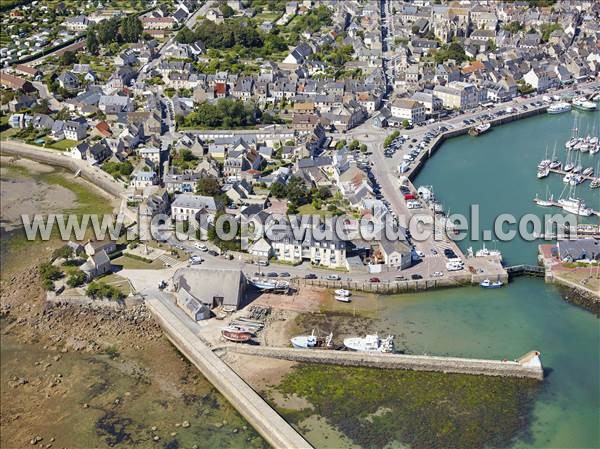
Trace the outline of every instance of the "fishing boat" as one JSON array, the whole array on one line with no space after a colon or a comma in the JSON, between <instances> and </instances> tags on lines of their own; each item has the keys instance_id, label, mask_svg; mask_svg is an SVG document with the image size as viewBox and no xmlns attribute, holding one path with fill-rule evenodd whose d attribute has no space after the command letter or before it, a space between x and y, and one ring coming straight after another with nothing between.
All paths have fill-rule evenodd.
<instances>
[{"instance_id":1,"label":"fishing boat","mask_svg":"<svg viewBox=\"0 0 600 449\"><path fill-rule=\"evenodd\" d=\"M582 199L577 198L573 197L567 198L558 200L558 205L565 211L576 215L583 216L590 216L593 214L593 210L587 207Z\"/></svg>"},{"instance_id":2,"label":"fishing boat","mask_svg":"<svg viewBox=\"0 0 600 449\"><path fill-rule=\"evenodd\" d=\"M221 329L221 333L224 338L230 341L237 342L247 342L252 338L252 334L246 330L240 329L233 327L229 327Z\"/></svg>"},{"instance_id":3,"label":"fishing boat","mask_svg":"<svg viewBox=\"0 0 600 449\"><path fill-rule=\"evenodd\" d=\"M488 279L484 279L480 284L481 288L491 289L500 288L504 285L502 281L498 280L493 282Z\"/></svg>"},{"instance_id":4,"label":"fishing boat","mask_svg":"<svg viewBox=\"0 0 600 449\"><path fill-rule=\"evenodd\" d=\"M349 290L342 289L338 289L334 292L336 296L350 297L351 293Z\"/></svg>"},{"instance_id":5,"label":"fishing boat","mask_svg":"<svg viewBox=\"0 0 600 449\"><path fill-rule=\"evenodd\" d=\"M487 132L491 129L491 124L489 123L483 123L481 124L471 128L468 133L472 136L478 136Z\"/></svg>"},{"instance_id":6,"label":"fishing boat","mask_svg":"<svg viewBox=\"0 0 600 449\"><path fill-rule=\"evenodd\" d=\"M270 279L258 278L253 278L250 280L250 284L262 291L277 290L283 290L289 288L289 282L287 281Z\"/></svg>"},{"instance_id":7,"label":"fishing boat","mask_svg":"<svg viewBox=\"0 0 600 449\"><path fill-rule=\"evenodd\" d=\"M577 109L585 111L591 111L596 109L597 105L593 102L588 100L584 97L578 97L573 100L572 105Z\"/></svg>"},{"instance_id":8,"label":"fishing boat","mask_svg":"<svg viewBox=\"0 0 600 449\"><path fill-rule=\"evenodd\" d=\"M311 335L303 335L294 337L290 340L293 347L299 349L310 349L314 348L325 349L329 349L333 348L333 334L331 333L325 337L316 336L313 329Z\"/></svg>"},{"instance_id":9,"label":"fishing boat","mask_svg":"<svg viewBox=\"0 0 600 449\"><path fill-rule=\"evenodd\" d=\"M348 349L360 352L374 352L389 353L393 352L394 347L393 344L393 336L389 335L385 339L381 339L376 333L372 335L367 335L364 337L353 337L344 339L344 346Z\"/></svg>"},{"instance_id":10,"label":"fishing boat","mask_svg":"<svg viewBox=\"0 0 600 449\"><path fill-rule=\"evenodd\" d=\"M566 102L558 102L560 103L555 103L551 105L547 108L547 113L550 114L558 114L571 111L572 105Z\"/></svg>"},{"instance_id":11,"label":"fishing boat","mask_svg":"<svg viewBox=\"0 0 600 449\"><path fill-rule=\"evenodd\" d=\"M475 253L475 257L480 257L497 256L501 257L502 255L500 251L496 249L491 250L486 247L485 243L483 243L482 248Z\"/></svg>"}]
</instances>

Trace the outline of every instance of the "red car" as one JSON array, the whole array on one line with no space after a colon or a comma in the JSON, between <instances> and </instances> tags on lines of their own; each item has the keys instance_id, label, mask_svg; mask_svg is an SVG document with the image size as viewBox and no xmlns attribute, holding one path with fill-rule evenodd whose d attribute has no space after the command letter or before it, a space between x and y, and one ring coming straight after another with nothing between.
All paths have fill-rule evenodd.
<instances>
[{"instance_id":1,"label":"red car","mask_svg":"<svg viewBox=\"0 0 600 449\"><path fill-rule=\"evenodd\" d=\"M417 198L412 194L408 193L409 194L404 194L404 199L407 200L413 200Z\"/></svg>"},{"instance_id":2,"label":"red car","mask_svg":"<svg viewBox=\"0 0 600 449\"><path fill-rule=\"evenodd\" d=\"M372 277L371 279L370 277L370 282L373 283L379 283L382 281L377 277Z\"/></svg>"}]
</instances>

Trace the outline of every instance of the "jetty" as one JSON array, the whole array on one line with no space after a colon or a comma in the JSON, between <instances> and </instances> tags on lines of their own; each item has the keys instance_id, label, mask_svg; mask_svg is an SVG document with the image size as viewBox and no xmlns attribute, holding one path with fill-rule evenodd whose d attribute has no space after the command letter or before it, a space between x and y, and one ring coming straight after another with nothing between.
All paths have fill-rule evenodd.
<instances>
[{"instance_id":1,"label":"jetty","mask_svg":"<svg viewBox=\"0 0 600 449\"><path fill-rule=\"evenodd\" d=\"M219 391L271 446L277 449L307 449L312 447L303 437L226 364L219 358L194 330L194 323L180 310L172 303L167 300L155 298L146 298L146 304L159 323L168 338L189 361L193 363L214 387Z\"/></svg>"},{"instance_id":2,"label":"jetty","mask_svg":"<svg viewBox=\"0 0 600 449\"><path fill-rule=\"evenodd\" d=\"M507 267L506 270L510 277L522 275L534 276L545 277L545 268L541 266L530 265L524 264L520 264L522 265L518 265Z\"/></svg>"},{"instance_id":3,"label":"jetty","mask_svg":"<svg viewBox=\"0 0 600 449\"><path fill-rule=\"evenodd\" d=\"M597 182L600 178L595 176L589 175L584 175L580 173L576 173L568 172L564 170L559 168L555 169L551 168L548 168L551 173L560 174L558 175L564 176L570 173L570 174L574 174L581 177L584 180L588 180L593 182L595 181Z\"/></svg>"},{"instance_id":4,"label":"jetty","mask_svg":"<svg viewBox=\"0 0 600 449\"><path fill-rule=\"evenodd\" d=\"M295 349L291 348L236 345L231 344L219 347L217 351L226 351L242 354L301 362L377 368L382 369L398 369L476 375L527 378L543 381L544 373L539 351L531 351L516 360L493 360L435 356L343 351L316 349Z\"/></svg>"}]
</instances>

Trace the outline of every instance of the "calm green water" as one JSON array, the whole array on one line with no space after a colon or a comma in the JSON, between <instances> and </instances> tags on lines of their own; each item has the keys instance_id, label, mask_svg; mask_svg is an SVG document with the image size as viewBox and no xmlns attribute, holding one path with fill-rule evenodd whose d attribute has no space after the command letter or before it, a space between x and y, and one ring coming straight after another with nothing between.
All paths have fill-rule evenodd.
<instances>
[{"instance_id":1,"label":"calm green water","mask_svg":"<svg viewBox=\"0 0 600 449\"><path fill-rule=\"evenodd\" d=\"M469 217L471 204L480 205L480 229L493 230L494 221L499 214L512 213L517 220L527 214L538 215L564 213L560 208L541 208L533 203L535 195L545 199L547 188L557 199L565 187L559 174L553 174L542 180L536 179L538 161L552 156L553 149L556 144L558 158L564 162L568 153L564 148L564 143L571 135L571 130L576 119L581 133L596 131L597 136L600 132L600 112L592 113L575 112L556 115L542 115L495 128L489 133L478 137L462 136L445 142L428 162L416 180L415 185L433 185L436 196L450 213L459 213ZM537 245L543 241L526 242L519 238L509 242L488 242L486 246L500 249L509 265L520 263L536 263ZM588 181L576 187L576 195L583 198L589 207L600 211L600 189L590 190ZM584 167L591 166L598 172L597 166L600 161L600 153L591 156L585 153L571 152L581 154L581 162ZM473 241L470 235L458 244L464 249L472 245L475 250L482 247L481 232L477 241ZM596 222L598 218L580 218L580 222ZM518 229L516 224L509 229Z\"/></svg>"},{"instance_id":2,"label":"calm green water","mask_svg":"<svg viewBox=\"0 0 600 449\"><path fill-rule=\"evenodd\" d=\"M590 313L564 302L555 287L533 278L521 278L498 290L483 290L477 287L434 291L416 295L381 297L386 324L398 336L397 344L413 353L513 359L532 349L541 350L543 363L549 371L536 406L532 428L534 440L515 444L519 448L600 448L599 424L600 420L600 322ZM557 196L564 185L557 175L539 181L535 176L537 162L544 157L546 143L552 148L556 139L564 160L563 142L569 137L575 114L579 117L580 130L598 123L600 113L584 114L575 113L555 116L541 116L496 128L488 135L477 138L458 138L445 143L428 163L417 179L417 185L433 185L438 196L452 212L467 212L471 203L480 203L482 229L500 213L541 213L531 201L536 193L544 194L547 184ZM535 263L538 242L497 243L509 264ZM578 187L578 192L594 209L600 209L600 193L589 190L588 183ZM599 154L582 159L583 165L595 165L600 158ZM462 242L463 246L479 247L480 243Z\"/></svg>"}]
</instances>

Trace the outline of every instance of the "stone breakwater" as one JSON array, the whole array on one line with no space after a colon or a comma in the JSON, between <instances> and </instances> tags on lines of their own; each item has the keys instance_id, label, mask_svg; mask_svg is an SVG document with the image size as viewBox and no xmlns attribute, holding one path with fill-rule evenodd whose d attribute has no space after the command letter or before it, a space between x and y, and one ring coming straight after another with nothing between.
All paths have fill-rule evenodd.
<instances>
[{"instance_id":1,"label":"stone breakwater","mask_svg":"<svg viewBox=\"0 0 600 449\"><path fill-rule=\"evenodd\" d=\"M525 378L543 380L544 376L543 368L537 351L531 351L515 361L501 360L470 359L462 358L418 355L367 353L313 349L309 350L285 348L248 346L240 345L225 345L217 349L243 354L288 360L298 362L319 363L387 369L404 369L420 371L429 371L449 373Z\"/></svg>"}]
</instances>

